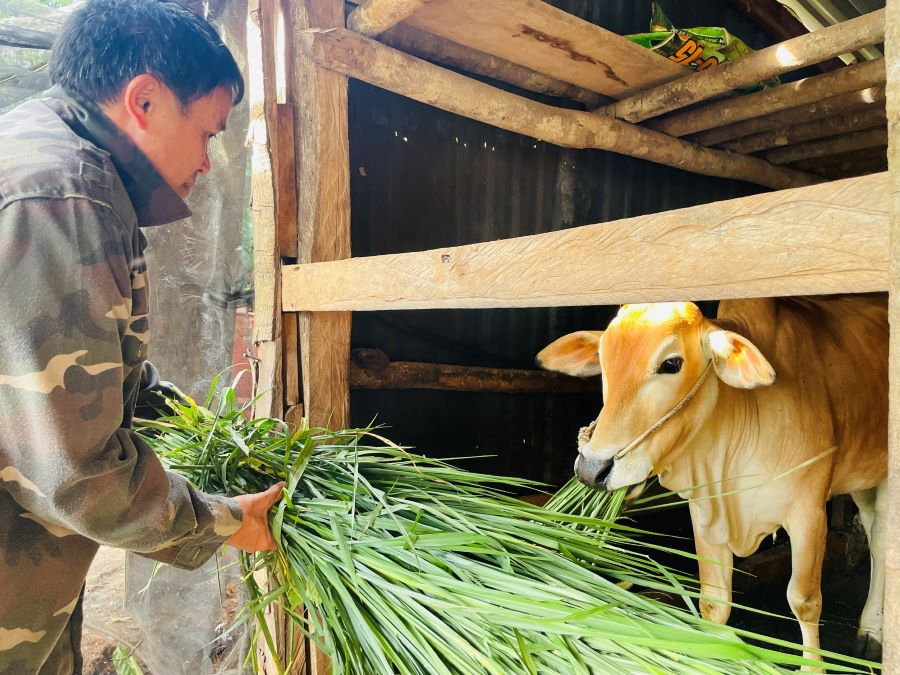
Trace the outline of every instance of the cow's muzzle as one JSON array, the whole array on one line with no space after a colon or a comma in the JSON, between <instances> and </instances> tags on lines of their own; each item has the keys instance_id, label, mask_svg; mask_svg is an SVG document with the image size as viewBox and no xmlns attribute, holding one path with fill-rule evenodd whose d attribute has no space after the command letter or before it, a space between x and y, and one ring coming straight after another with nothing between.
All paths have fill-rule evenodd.
<instances>
[{"instance_id":1,"label":"cow's muzzle","mask_svg":"<svg viewBox=\"0 0 900 675\"><path fill-rule=\"evenodd\" d=\"M575 472L580 481L592 488L599 490L606 490L605 486L613 465L613 460L587 456L579 452L575 464Z\"/></svg>"}]
</instances>

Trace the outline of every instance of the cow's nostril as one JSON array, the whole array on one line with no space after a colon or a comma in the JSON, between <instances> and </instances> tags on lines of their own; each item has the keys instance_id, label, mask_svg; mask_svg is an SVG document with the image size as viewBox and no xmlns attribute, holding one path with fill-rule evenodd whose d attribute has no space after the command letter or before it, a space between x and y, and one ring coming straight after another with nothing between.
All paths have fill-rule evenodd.
<instances>
[{"instance_id":1,"label":"cow's nostril","mask_svg":"<svg viewBox=\"0 0 900 675\"><path fill-rule=\"evenodd\" d=\"M575 464L575 472L580 481L593 488L602 490L605 489L604 484L610 473L613 463L611 459L592 458L581 454L579 454Z\"/></svg>"}]
</instances>

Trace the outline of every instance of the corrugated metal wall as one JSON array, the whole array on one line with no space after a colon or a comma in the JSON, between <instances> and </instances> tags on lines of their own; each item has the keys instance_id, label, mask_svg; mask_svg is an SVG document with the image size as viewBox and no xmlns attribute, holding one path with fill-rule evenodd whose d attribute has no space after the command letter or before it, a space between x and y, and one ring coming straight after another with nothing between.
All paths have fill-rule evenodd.
<instances>
[{"instance_id":1,"label":"corrugated metal wall","mask_svg":"<svg viewBox=\"0 0 900 675\"><path fill-rule=\"evenodd\" d=\"M353 256L431 249L550 231L736 197L761 191L754 185L700 176L607 152L564 149L449 114L356 81L350 81L350 134ZM359 426L374 419L390 426L387 436L433 456L495 455L474 465L479 469L560 483L571 475L576 432L599 412L600 396L480 394L420 391L353 391L351 398L352 423ZM616 308L585 307L505 310L457 310L356 313L353 319L352 347L380 347L391 359L503 367L532 367L534 355L551 340L573 330L604 327ZM552 4L622 34L646 30L650 2L574 0ZM727 3L667 2L666 9L677 26L724 25L757 49L768 42ZM648 266L653 260L621 260L622 265Z\"/></svg>"}]
</instances>

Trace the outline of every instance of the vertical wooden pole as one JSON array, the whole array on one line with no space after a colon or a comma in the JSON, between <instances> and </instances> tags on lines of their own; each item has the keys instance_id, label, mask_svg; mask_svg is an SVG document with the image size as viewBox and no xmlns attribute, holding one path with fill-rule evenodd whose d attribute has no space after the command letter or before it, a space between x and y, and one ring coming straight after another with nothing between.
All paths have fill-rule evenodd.
<instances>
[{"instance_id":1,"label":"vertical wooden pole","mask_svg":"<svg viewBox=\"0 0 900 675\"><path fill-rule=\"evenodd\" d=\"M292 95L295 113L298 167L298 224L299 230L298 263L306 263L350 258L349 144L348 137L347 82L345 76L321 68L305 55L295 40L290 48L293 56ZM350 314L346 312L300 313L300 363L305 413L311 424L340 428L349 424L349 380ZM290 36L295 39L304 29L342 27L344 22L344 0L296 0L290 3Z\"/></svg>"},{"instance_id":2,"label":"vertical wooden pole","mask_svg":"<svg viewBox=\"0 0 900 675\"><path fill-rule=\"evenodd\" d=\"M889 392L889 463L885 561L886 575L883 650L884 673L900 673L900 539L897 535L900 531L900 0L886 0L886 60L887 84L886 95L889 132L888 160L891 189L891 273L889 311L890 325Z\"/></svg>"},{"instance_id":3,"label":"vertical wooden pole","mask_svg":"<svg viewBox=\"0 0 900 675\"><path fill-rule=\"evenodd\" d=\"M296 256L296 200L293 159L293 136L285 131L277 87L279 70L284 68L283 44L279 47L277 26L281 18L280 0L250 0L248 6L247 39L248 61L248 95L251 108L249 136L252 167L251 190L251 213L254 237L254 340L257 356L253 392L258 395L253 414L258 417L281 417L287 414L286 403L297 397L296 350L297 341L296 314L290 314L286 331L280 298L282 256ZM256 646L261 675L304 675L307 671L306 643L302 632L277 607L266 610L265 620L274 642L275 654L270 653L263 640ZM285 230L292 230L293 237L285 237ZM279 144L279 136L288 138ZM271 138L268 130L276 130ZM292 115L287 115L293 125Z\"/></svg>"}]
</instances>

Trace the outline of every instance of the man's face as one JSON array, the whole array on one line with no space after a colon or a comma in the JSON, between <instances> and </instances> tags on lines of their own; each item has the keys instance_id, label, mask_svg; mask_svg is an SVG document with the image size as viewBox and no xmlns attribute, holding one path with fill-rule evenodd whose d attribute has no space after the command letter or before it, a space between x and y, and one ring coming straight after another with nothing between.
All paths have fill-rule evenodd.
<instances>
[{"instance_id":1,"label":"man's face","mask_svg":"<svg viewBox=\"0 0 900 675\"><path fill-rule=\"evenodd\" d=\"M166 182L182 197L186 197L193 186L198 175L207 173L210 169L208 146L210 140L225 129L226 121L232 105L231 90L220 86L202 98L196 99L185 108L168 87L162 86L153 103L156 107L154 113L147 118L147 128L136 142Z\"/></svg>"}]
</instances>

